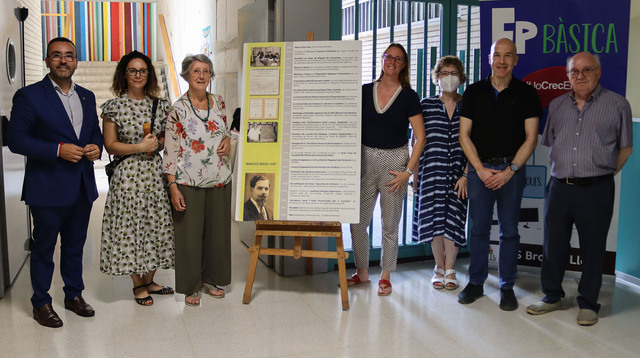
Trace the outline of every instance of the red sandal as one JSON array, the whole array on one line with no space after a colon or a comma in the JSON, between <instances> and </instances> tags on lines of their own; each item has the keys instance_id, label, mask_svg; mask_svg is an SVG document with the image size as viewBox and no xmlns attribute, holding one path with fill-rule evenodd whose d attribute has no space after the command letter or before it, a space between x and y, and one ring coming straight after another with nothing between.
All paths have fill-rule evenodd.
<instances>
[{"instance_id":1,"label":"red sandal","mask_svg":"<svg viewBox=\"0 0 640 358\"><path fill-rule=\"evenodd\" d=\"M347 278L347 286L349 287L361 284L369 283L372 281L368 280L361 280L359 276L357 274L353 274L351 277Z\"/></svg>"},{"instance_id":2,"label":"red sandal","mask_svg":"<svg viewBox=\"0 0 640 358\"><path fill-rule=\"evenodd\" d=\"M392 292L392 286L390 282L388 280L384 279L380 279L378 283L378 296L387 296L391 294ZM388 289L388 292L385 291Z\"/></svg>"}]
</instances>

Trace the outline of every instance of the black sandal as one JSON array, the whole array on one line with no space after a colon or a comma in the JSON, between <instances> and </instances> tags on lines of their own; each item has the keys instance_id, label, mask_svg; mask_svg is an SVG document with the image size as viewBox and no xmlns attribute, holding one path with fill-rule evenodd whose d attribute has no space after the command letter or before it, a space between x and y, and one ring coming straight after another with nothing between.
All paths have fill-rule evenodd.
<instances>
[{"instance_id":1,"label":"black sandal","mask_svg":"<svg viewBox=\"0 0 640 358\"><path fill-rule=\"evenodd\" d=\"M150 306L154 304L153 299L150 295L142 298L139 298L135 297L135 290L142 288L146 288L148 286L146 285L141 285L133 288L133 292L136 303L143 306Z\"/></svg>"},{"instance_id":2,"label":"black sandal","mask_svg":"<svg viewBox=\"0 0 640 358\"><path fill-rule=\"evenodd\" d=\"M174 294L174 292L173 288L166 286L161 286L163 287L159 290L153 291L148 291L149 295L150 294L167 295ZM143 286L147 287L153 284L159 285L152 281L148 284Z\"/></svg>"}]
</instances>

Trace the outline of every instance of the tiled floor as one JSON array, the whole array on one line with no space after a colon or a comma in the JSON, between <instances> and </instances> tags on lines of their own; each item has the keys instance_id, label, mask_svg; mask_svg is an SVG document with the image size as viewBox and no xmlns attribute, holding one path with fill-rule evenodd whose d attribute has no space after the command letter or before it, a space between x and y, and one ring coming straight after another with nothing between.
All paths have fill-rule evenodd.
<instances>
[{"instance_id":1,"label":"tiled floor","mask_svg":"<svg viewBox=\"0 0 640 358\"><path fill-rule=\"evenodd\" d=\"M604 282L600 301L603 305L600 322L593 327L580 327L574 322L578 311L575 301L577 286L575 276L564 281L569 297L563 310L540 316L529 316L524 307L540 298L537 271L522 269L515 290L521 306L516 312L503 312L498 307L497 272L492 270L485 286L485 297L470 305L464 306L457 303L456 296L459 291L435 291L429 283L433 262L402 263L392 277L394 293L386 298L377 297L375 283L350 289L350 310L342 312L340 303L337 271L310 277L281 277L261 264L258 268L251 304L243 306L242 299L249 259L245 246L236 239L233 245L233 283L227 288L227 296L219 301L204 295L200 308L185 307L182 294L167 297L155 296L154 306L144 307L134 304L129 277L107 277L99 272L99 239L104 193L94 207L85 254L85 297L97 311L94 318L81 318L62 308L62 283L57 271L51 292L54 300L54 307L64 322L64 328L54 329L41 327L31 317L29 273L27 265L7 295L0 302L0 357L368 357L640 357L640 342L637 331L640 326L640 290L609 279ZM174 280L172 271L158 272L156 282L172 285ZM468 259L458 261L459 278L464 286ZM107 190L101 177L101 193ZM371 274L379 274L377 267Z\"/></svg>"}]
</instances>

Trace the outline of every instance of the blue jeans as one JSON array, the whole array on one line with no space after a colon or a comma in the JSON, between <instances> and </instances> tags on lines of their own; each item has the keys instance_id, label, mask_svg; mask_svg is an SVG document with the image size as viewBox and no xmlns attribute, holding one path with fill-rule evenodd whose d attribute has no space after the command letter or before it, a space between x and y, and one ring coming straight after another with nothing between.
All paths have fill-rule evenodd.
<instances>
[{"instance_id":1,"label":"blue jeans","mask_svg":"<svg viewBox=\"0 0 640 358\"><path fill-rule=\"evenodd\" d=\"M470 166L468 174L468 183L470 231L469 240L470 250L469 283L482 286L488 276L488 259L490 244L490 235L493 218L493 209L496 202L500 235L499 248L499 265L500 289L512 289L516 279L520 237L518 231L520 209L526 178L526 166L521 167L509 181L501 188L497 190L488 189L478 176L474 168ZM492 165L483 163L486 168L500 170L504 170L509 164Z\"/></svg>"}]
</instances>

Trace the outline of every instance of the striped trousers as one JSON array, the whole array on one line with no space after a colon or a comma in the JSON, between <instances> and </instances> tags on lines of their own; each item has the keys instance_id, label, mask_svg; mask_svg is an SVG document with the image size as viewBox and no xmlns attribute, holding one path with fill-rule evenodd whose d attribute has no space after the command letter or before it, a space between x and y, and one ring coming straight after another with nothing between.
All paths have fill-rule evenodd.
<instances>
[{"instance_id":1,"label":"striped trousers","mask_svg":"<svg viewBox=\"0 0 640 358\"><path fill-rule=\"evenodd\" d=\"M367 230L372 218L376 200L380 198L382 222L382 253L380 263L383 270L394 271L397 265L398 247L398 230L402 212L402 207L406 192L406 185L396 193L388 192L389 187L384 185L395 177L387 171L405 171L409 158L408 147L403 147L392 149L381 149L369 147L362 145L361 175L360 212L360 220L358 224L351 224L350 228L354 255L356 267L362 269L369 269L369 236Z\"/></svg>"}]
</instances>

